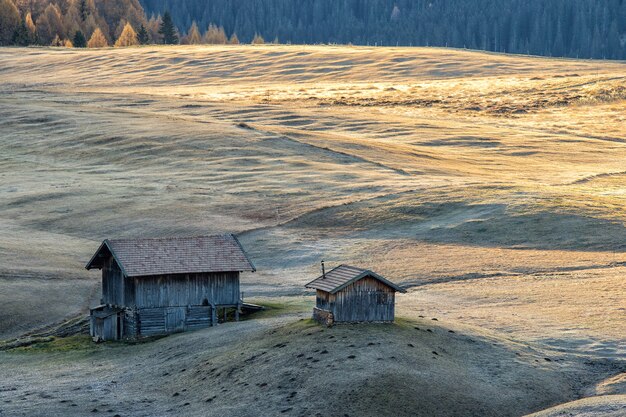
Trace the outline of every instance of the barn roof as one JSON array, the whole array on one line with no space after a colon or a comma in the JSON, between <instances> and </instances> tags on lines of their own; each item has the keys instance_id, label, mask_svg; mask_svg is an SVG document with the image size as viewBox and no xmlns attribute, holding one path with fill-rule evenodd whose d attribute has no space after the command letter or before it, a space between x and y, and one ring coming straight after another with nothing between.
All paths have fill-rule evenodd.
<instances>
[{"instance_id":1,"label":"barn roof","mask_svg":"<svg viewBox=\"0 0 626 417\"><path fill-rule=\"evenodd\" d=\"M346 265L341 265L308 283L305 287L325 291L333 294L343 289L354 282L359 280L367 276L373 277L388 286L399 292L406 292L404 289L370 270L355 267Z\"/></svg>"},{"instance_id":2,"label":"barn roof","mask_svg":"<svg viewBox=\"0 0 626 417\"><path fill-rule=\"evenodd\" d=\"M175 237L148 239L126 239L104 240L87 265L86 269L101 268L104 260L109 254L113 256L125 275L130 277L169 274L215 272L255 271L255 267L249 259L238 240L232 233L222 235L191 237Z\"/></svg>"}]
</instances>

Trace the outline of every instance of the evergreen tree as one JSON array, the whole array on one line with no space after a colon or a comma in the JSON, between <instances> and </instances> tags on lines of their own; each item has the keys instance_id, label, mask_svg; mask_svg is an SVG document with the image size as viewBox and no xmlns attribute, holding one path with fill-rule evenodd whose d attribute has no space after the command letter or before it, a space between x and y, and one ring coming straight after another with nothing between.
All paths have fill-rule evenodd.
<instances>
[{"instance_id":1,"label":"evergreen tree","mask_svg":"<svg viewBox=\"0 0 626 417\"><path fill-rule=\"evenodd\" d=\"M593 56L626 58L626 0L441 0L302 0L295 5L294 0L179 0L171 11L172 20L187 33L194 19L200 27L207 27L209 23L221 27L243 39L250 40L258 33L276 35L284 43L327 43L429 46L443 46L500 51L586 58ZM156 14L173 4L171 0L140 0L147 10Z\"/></svg>"},{"instance_id":2,"label":"evergreen tree","mask_svg":"<svg viewBox=\"0 0 626 417\"><path fill-rule=\"evenodd\" d=\"M176 28L172 20L170 13L167 10L163 15L161 24L159 28L159 34L161 34L163 38L163 44L178 44L179 40L176 30Z\"/></svg>"},{"instance_id":3,"label":"evergreen tree","mask_svg":"<svg viewBox=\"0 0 626 417\"><path fill-rule=\"evenodd\" d=\"M87 47L87 41L82 31L78 30L77 30L73 38L73 43L74 47L79 48L83 48Z\"/></svg>"},{"instance_id":4,"label":"evergreen tree","mask_svg":"<svg viewBox=\"0 0 626 417\"><path fill-rule=\"evenodd\" d=\"M12 39L12 44L19 46L27 46L31 44L33 40L27 27L25 21L21 21L23 22L15 29Z\"/></svg>"},{"instance_id":5,"label":"evergreen tree","mask_svg":"<svg viewBox=\"0 0 626 417\"><path fill-rule=\"evenodd\" d=\"M89 9L87 4L87 0L80 0L80 5L79 9L81 20L84 22L87 18L89 14ZM74 44L75 46L77 45L75 44Z\"/></svg>"},{"instance_id":6,"label":"evergreen tree","mask_svg":"<svg viewBox=\"0 0 626 417\"><path fill-rule=\"evenodd\" d=\"M445 46L506 52L589 58L626 59L626 0L442 0L303 0L295 6L294 0L179 0L176 8L166 14L164 21L157 14L172 4L171 0L0 0L0 44L25 43L26 39L22 25L24 21L30 35L30 43L50 44L58 35L59 40L72 39L79 29L88 39L98 26L102 29L105 40L119 38L127 22L138 29L143 23L146 34L140 28L138 36L141 43L178 43L177 23L187 34L183 42L192 43L197 41L193 23L202 28L211 25L211 34L203 40L213 43L228 43L224 28L233 35L230 42L235 43L238 37L258 43L262 40L256 33L271 34L286 43L329 43L428 46ZM154 15L148 21L141 5Z\"/></svg>"},{"instance_id":7,"label":"evergreen tree","mask_svg":"<svg viewBox=\"0 0 626 417\"><path fill-rule=\"evenodd\" d=\"M140 45L145 45L150 43L150 36L148 33L144 24L141 24L140 28L137 34L137 39Z\"/></svg>"}]
</instances>

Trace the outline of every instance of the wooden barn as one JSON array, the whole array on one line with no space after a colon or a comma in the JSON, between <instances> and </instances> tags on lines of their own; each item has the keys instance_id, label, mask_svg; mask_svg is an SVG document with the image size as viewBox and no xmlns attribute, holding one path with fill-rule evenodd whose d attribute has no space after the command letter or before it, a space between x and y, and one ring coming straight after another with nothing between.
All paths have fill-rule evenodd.
<instances>
[{"instance_id":1,"label":"wooden barn","mask_svg":"<svg viewBox=\"0 0 626 417\"><path fill-rule=\"evenodd\" d=\"M402 288L370 270L362 269L346 265L341 265L326 273L322 263L322 275L305 286L316 290L316 306L313 313L313 318L319 322L328 325L345 322L393 322L395 313L395 292L406 292Z\"/></svg>"},{"instance_id":2,"label":"wooden barn","mask_svg":"<svg viewBox=\"0 0 626 417\"><path fill-rule=\"evenodd\" d=\"M219 312L226 314L227 309L235 309L236 320L243 302L240 292L240 271L256 271L236 237L230 234L212 236L172 238L104 240L86 266L87 270L102 269L102 294L101 305L91 309L91 335L96 340L115 340L170 333L211 326L217 323Z\"/></svg>"}]
</instances>

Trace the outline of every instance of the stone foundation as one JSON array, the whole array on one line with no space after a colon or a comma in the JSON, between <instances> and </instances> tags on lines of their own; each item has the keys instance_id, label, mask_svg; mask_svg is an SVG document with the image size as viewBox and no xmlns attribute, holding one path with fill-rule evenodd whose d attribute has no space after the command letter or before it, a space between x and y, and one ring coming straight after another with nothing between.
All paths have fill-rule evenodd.
<instances>
[{"instance_id":1,"label":"stone foundation","mask_svg":"<svg viewBox=\"0 0 626 417\"><path fill-rule=\"evenodd\" d=\"M334 316L331 312L314 307L313 314L313 319L323 325L330 327L333 325L334 321Z\"/></svg>"}]
</instances>

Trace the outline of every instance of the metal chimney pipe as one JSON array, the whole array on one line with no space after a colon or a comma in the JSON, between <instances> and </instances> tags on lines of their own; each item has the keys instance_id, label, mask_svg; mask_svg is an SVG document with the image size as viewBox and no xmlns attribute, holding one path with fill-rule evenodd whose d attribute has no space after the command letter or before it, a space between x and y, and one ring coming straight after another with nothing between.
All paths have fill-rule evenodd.
<instances>
[{"instance_id":1,"label":"metal chimney pipe","mask_svg":"<svg viewBox=\"0 0 626 417\"><path fill-rule=\"evenodd\" d=\"M322 274L322 278L324 279L326 278L325 273L324 259L323 261L322 259L321 264Z\"/></svg>"}]
</instances>

